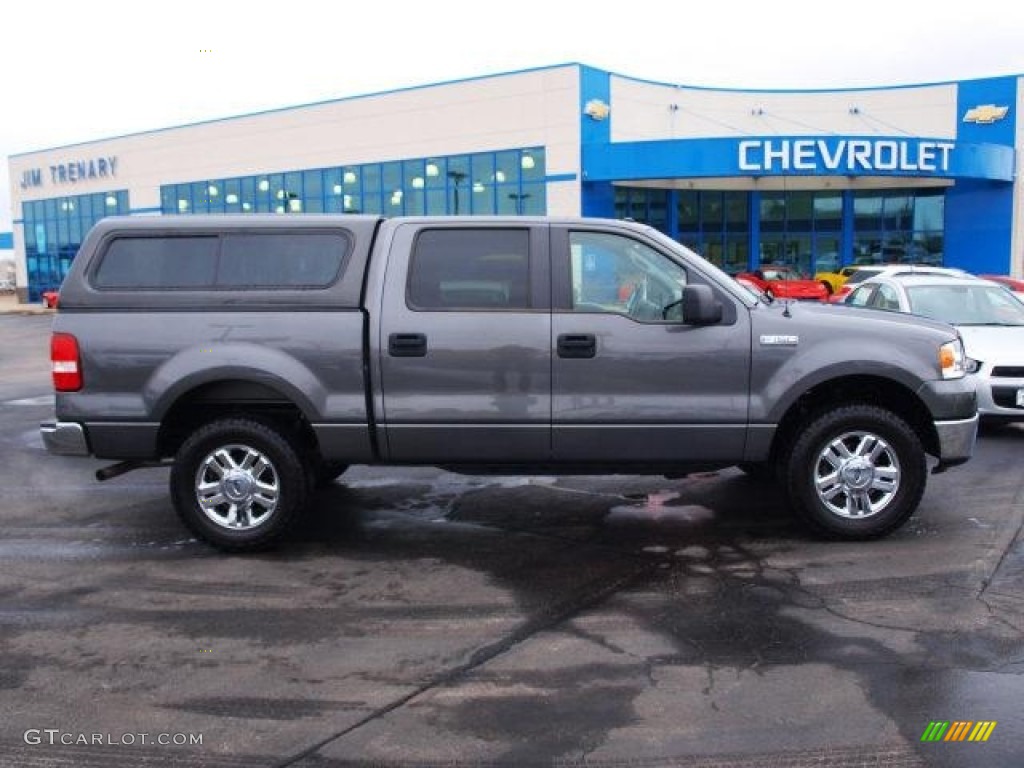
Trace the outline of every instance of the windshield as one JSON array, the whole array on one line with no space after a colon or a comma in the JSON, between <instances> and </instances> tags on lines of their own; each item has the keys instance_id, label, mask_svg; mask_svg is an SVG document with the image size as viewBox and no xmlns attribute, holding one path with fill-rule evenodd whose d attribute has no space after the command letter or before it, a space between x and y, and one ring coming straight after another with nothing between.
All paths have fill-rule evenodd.
<instances>
[{"instance_id":1,"label":"windshield","mask_svg":"<svg viewBox=\"0 0 1024 768\"><path fill-rule=\"evenodd\" d=\"M911 312L956 325L993 325L1024 326L1024 304L1003 288L993 286L960 284L956 285L930 285L908 286L907 294Z\"/></svg>"}]
</instances>

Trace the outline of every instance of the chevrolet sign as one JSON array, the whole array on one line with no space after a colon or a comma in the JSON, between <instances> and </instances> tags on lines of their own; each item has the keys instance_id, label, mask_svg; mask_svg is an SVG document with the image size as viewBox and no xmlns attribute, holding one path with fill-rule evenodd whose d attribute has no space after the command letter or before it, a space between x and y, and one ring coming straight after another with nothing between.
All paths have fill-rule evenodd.
<instances>
[{"instance_id":1,"label":"chevrolet sign","mask_svg":"<svg viewBox=\"0 0 1024 768\"><path fill-rule=\"evenodd\" d=\"M831 139L760 139L742 140L738 142L738 166L741 171L779 173L797 172L858 174L876 172L911 172L944 173L949 171L951 154L956 146L951 142L915 140L869 139Z\"/></svg>"},{"instance_id":2,"label":"chevrolet sign","mask_svg":"<svg viewBox=\"0 0 1024 768\"><path fill-rule=\"evenodd\" d=\"M967 123L986 124L991 124L1002 119L1008 114L1009 106L997 106L994 104L985 104L968 109L963 118L963 122Z\"/></svg>"}]
</instances>

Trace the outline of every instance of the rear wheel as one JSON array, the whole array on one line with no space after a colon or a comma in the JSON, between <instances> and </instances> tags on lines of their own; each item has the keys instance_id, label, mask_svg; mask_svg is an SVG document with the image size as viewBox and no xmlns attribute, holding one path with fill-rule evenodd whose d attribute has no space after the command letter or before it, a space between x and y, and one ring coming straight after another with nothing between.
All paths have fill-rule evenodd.
<instances>
[{"instance_id":1,"label":"rear wheel","mask_svg":"<svg viewBox=\"0 0 1024 768\"><path fill-rule=\"evenodd\" d=\"M927 475L925 452L915 432L895 413L875 406L855 404L826 411L813 420L794 442L785 464L783 474L787 491L797 513L818 530L836 538L865 539L886 535L906 522L916 509L924 493Z\"/></svg>"},{"instance_id":2,"label":"rear wheel","mask_svg":"<svg viewBox=\"0 0 1024 768\"><path fill-rule=\"evenodd\" d=\"M247 419L231 418L208 423L186 439L177 454L170 478L172 499L179 517L194 534L218 548L227 551L256 551L271 546L293 522L305 504L308 493L308 479L299 452L289 438L271 426Z\"/></svg>"},{"instance_id":3,"label":"rear wheel","mask_svg":"<svg viewBox=\"0 0 1024 768\"><path fill-rule=\"evenodd\" d=\"M330 486L335 480L347 471L350 465L344 462L338 461L319 461L314 471L313 483L315 488L322 488Z\"/></svg>"}]
</instances>

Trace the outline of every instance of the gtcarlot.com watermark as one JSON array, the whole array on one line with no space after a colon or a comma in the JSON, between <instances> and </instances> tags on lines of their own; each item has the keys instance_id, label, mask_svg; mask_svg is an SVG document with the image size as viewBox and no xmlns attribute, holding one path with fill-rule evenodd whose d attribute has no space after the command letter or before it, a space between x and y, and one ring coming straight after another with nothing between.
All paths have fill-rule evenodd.
<instances>
[{"instance_id":1,"label":"gtcarlot.com watermark","mask_svg":"<svg viewBox=\"0 0 1024 768\"><path fill-rule=\"evenodd\" d=\"M68 746L125 746L148 745L171 746L201 746L203 742L203 733L151 733L147 732L131 733L93 733L64 731L60 729L29 729L24 732L23 737L24 742L29 745Z\"/></svg>"}]
</instances>

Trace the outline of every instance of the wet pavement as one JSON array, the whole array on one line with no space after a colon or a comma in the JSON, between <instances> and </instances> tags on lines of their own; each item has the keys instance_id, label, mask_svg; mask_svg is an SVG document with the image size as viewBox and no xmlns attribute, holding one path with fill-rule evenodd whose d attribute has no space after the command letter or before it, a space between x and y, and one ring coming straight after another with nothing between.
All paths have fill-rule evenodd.
<instances>
[{"instance_id":1,"label":"wet pavement","mask_svg":"<svg viewBox=\"0 0 1024 768\"><path fill-rule=\"evenodd\" d=\"M90 474L104 463L45 455L35 425L53 412L47 379L47 317L0 317L0 766L247 766L447 765L737 766L1018 766L1024 754L1024 575L1023 425L986 430L969 465L932 477L919 513L894 536L871 543L828 543L809 537L785 509L776 491L731 469L674 480L638 477L469 478L431 469L356 468L316 498L315 507L278 551L256 556L224 556L191 539L173 516L166 491L167 469L142 470L99 485ZM920 741L931 721L998 722L986 743ZM161 735L203 738L201 745L149 743Z\"/></svg>"}]
</instances>

